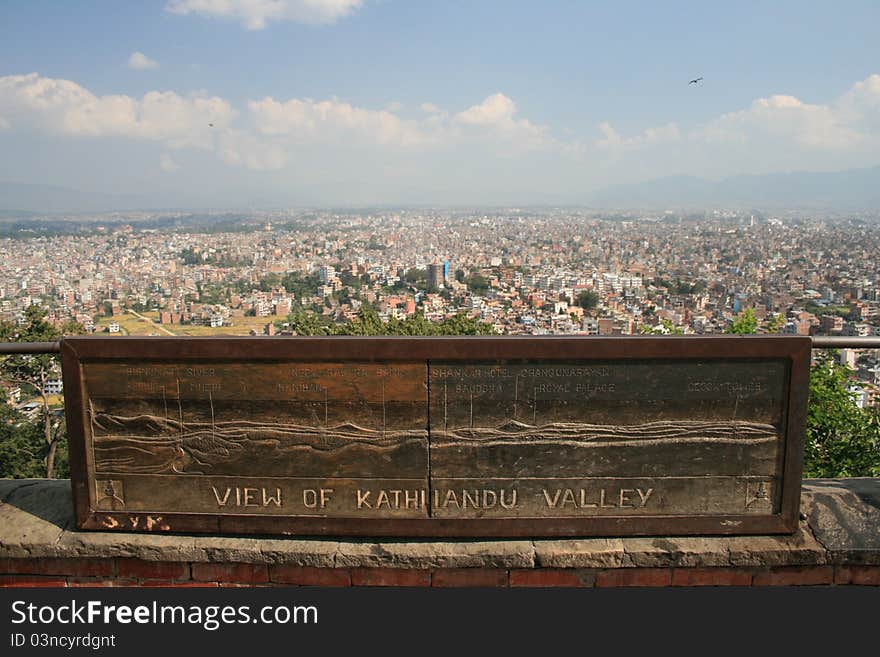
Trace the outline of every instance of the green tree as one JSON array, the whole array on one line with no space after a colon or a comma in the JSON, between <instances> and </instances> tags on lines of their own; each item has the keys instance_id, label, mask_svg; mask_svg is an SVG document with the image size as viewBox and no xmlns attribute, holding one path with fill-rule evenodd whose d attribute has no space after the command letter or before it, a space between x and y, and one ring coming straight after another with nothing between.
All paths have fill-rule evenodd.
<instances>
[{"instance_id":1,"label":"green tree","mask_svg":"<svg viewBox=\"0 0 880 657\"><path fill-rule=\"evenodd\" d=\"M15 410L4 400L0 398L0 478L39 478L45 476L44 447L40 425L31 421L23 414Z\"/></svg>"},{"instance_id":2,"label":"green tree","mask_svg":"<svg viewBox=\"0 0 880 657\"><path fill-rule=\"evenodd\" d=\"M30 354L4 357L0 363L0 374L5 380L34 390L41 398L42 456L45 467L45 477L54 478L56 474L56 455L60 448L65 448L66 428L63 418L50 409L47 383L51 380L60 377L61 371L57 356L52 354ZM11 342L50 342L58 340L65 334L81 334L85 332L82 326L74 322L69 322L63 326L63 330L59 330L46 321L46 310L38 306L30 306L25 310L24 322L21 326L12 322L0 322L0 341Z\"/></svg>"},{"instance_id":3,"label":"green tree","mask_svg":"<svg viewBox=\"0 0 880 657\"><path fill-rule=\"evenodd\" d=\"M804 467L804 476L809 477L837 477L880 476L880 416L877 409L862 409L858 407L849 369L834 362L833 353L822 353L811 370Z\"/></svg>"},{"instance_id":4,"label":"green tree","mask_svg":"<svg viewBox=\"0 0 880 657\"><path fill-rule=\"evenodd\" d=\"M473 273L466 280L468 288L470 291L476 294L481 294L487 291L489 287L487 279L481 273Z\"/></svg>"},{"instance_id":5,"label":"green tree","mask_svg":"<svg viewBox=\"0 0 880 657\"><path fill-rule=\"evenodd\" d=\"M404 279L406 282L417 287L424 286L427 282L427 269L411 268L405 272Z\"/></svg>"},{"instance_id":6,"label":"green tree","mask_svg":"<svg viewBox=\"0 0 880 657\"><path fill-rule=\"evenodd\" d=\"M372 307L366 306L362 306L358 312L357 319L337 328L337 334L346 335L384 335L384 325L378 314Z\"/></svg>"},{"instance_id":7,"label":"green tree","mask_svg":"<svg viewBox=\"0 0 880 657\"><path fill-rule=\"evenodd\" d=\"M740 313L734 320L731 325L725 332L728 334L753 334L757 332L758 322L753 309L749 308Z\"/></svg>"},{"instance_id":8,"label":"green tree","mask_svg":"<svg viewBox=\"0 0 880 657\"><path fill-rule=\"evenodd\" d=\"M460 313L452 317L444 319L440 324L441 330L441 335L492 335L496 334L495 329L490 325L470 317L463 313Z\"/></svg>"},{"instance_id":9,"label":"green tree","mask_svg":"<svg viewBox=\"0 0 880 657\"><path fill-rule=\"evenodd\" d=\"M291 330L298 336L319 336L330 335L334 333L333 327L323 322L320 316L314 313L310 313L299 311L290 314L287 319L290 325Z\"/></svg>"},{"instance_id":10,"label":"green tree","mask_svg":"<svg viewBox=\"0 0 880 657\"><path fill-rule=\"evenodd\" d=\"M417 313L400 320L393 318L384 323L374 309L365 306L360 309L357 319L336 328L335 335L356 335L387 336L391 335L406 336L470 335L490 335L495 333L493 327L468 316L462 313L435 323L427 319L421 313Z\"/></svg>"},{"instance_id":11,"label":"green tree","mask_svg":"<svg viewBox=\"0 0 880 657\"><path fill-rule=\"evenodd\" d=\"M596 307L599 301L599 296L595 291L585 290L579 293L574 304L586 310L590 310Z\"/></svg>"},{"instance_id":12,"label":"green tree","mask_svg":"<svg viewBox=\"0 0 880 657\"><path fill-rule=\"evenodd\" d=\"M780 313L776 313L769 318L766 323L766 329L768 333L780 333L784 326L785 326L786 320L784 315Z\"/></svg>"}]
</instances>

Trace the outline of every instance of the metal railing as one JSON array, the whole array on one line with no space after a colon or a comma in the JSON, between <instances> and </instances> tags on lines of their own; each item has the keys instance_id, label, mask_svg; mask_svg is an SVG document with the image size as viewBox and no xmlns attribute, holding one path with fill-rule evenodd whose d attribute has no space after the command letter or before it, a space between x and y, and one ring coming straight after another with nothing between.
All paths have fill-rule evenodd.
<instances>
[{"instance_id":1,"label":"metal railing","mask_svg":"<svg viewBox=\"0 0 880 657\"><path fill-rule=\"evenodd\" d=\"M864 349L880 349L880 336L865 337L849 336L812 336L812 349L834 349L841 348ZM60 353L60 342L32 342L10 343L0 343L0 355ZM638 336L617 336L621 337L640 337Z\"/></svg>"},{"instance_id":2,"label":"metal railing","mask_svg":"<svg viewBox=\"0 0 880 657\"><path fill-rule=\"evenodd\" d=\"M880 336L868 337L844 336L812 336L812 349L819 349L846 348L863 349L880 349Z\"/></svg>"},{"instance_id":3,"label":"metal railing","mask_svg":"<svg viewBox=\"0 0 880 657\"><path fill-rule=\"evenodd\" d=\"M30 342L8 343L0 343L0 354L4 355L23 354L33 354L60 353L60 342Z\"/></svg>"}]
</instances>

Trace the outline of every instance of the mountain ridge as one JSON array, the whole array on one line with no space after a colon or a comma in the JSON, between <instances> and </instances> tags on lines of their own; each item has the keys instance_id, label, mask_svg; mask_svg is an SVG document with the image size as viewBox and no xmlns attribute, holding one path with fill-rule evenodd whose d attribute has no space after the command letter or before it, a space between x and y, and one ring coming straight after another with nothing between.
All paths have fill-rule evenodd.
<instances>
[{"instance_id":1,"label":"mountain ridge","mask_svg":"<svg viewBox=\"0 0 880 657\"><path fill-rule=\"evenodd\" d=\"M598 207L620 208L649 207L703 207L715 205L770 208L875 209L880 208L880 166L829 172L802 171L761 174L739 174L715 181L689 175L673 175L636 183L609 186L592 194L591 205Z\"/></svg>"}]
</instances>

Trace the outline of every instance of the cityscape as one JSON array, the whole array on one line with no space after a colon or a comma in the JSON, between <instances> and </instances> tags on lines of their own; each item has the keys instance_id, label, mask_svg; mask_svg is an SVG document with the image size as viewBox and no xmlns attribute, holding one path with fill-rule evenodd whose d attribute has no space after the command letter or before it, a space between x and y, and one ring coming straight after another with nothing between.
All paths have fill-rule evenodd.
<instances>
[{"instance_id":1,"label":"cityscape","mask_svg":"<svg viewBox=\"0 0 880 657\"><path fill-rule=\"evenodd\" d=\"M69 230L32 236L19 229L0 241L0 321L24 322L24 311L33 304L48 310L47 320L58 327L75 320L89 333L116 335L295 335L304 317L327 332L358 319L369 308L384 322L417 316L436 323L463 314L492 334L561 335L717 334L728 332L739 318L754 316L754 333L863 336L880 335L880 222L870 215L833 217L803 212L773 213L715 210L704 212L613 213L575 209L507 209L487 210L264 211L241 214L135 213L79 217ZM839 357L867 385L860 388L860 404L875 403L880 374L875 353L843 350Z\"/></svg>"}]
</instances>

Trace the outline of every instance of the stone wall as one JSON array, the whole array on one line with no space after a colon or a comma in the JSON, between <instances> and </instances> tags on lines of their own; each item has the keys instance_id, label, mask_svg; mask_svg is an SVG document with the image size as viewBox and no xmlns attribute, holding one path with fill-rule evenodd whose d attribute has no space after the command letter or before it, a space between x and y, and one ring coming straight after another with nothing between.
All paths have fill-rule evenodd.
<instances>
[{"instance_id":1,"label":"stone wall","mask_svg":"<svg viewBox=\"0 0 880 657\"><path fill-rule=\"evenodd\" d=\"M194 587L239 586L492 586L574 587L653 586L880 585L880 479L806 480L803 490L799 530L792 536L605 538L566 540L454 540L438 541L253 538L112 532L81 532L74 529L69 481L0 480L0 586L153 586Z\"/></svg>"}]
</instances>

